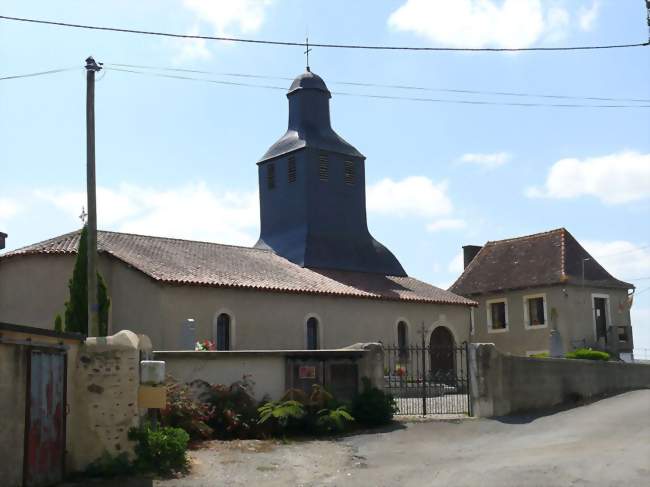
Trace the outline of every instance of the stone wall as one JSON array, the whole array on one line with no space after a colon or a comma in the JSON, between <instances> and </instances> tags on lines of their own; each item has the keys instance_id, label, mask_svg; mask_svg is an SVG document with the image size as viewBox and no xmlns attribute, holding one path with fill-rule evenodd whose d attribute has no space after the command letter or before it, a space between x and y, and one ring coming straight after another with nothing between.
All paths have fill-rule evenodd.
<instances>
[{"instance_id":1,"label":"stone wall","mask_svg":"<svg viewBox=\"0 0 650 487\"><path fill-rule=\"evenodd\" d=\"M132 456L132 444L127 437L129 428L139 425L140 413L138 407L139 365L141 351L145 353L148 341L129 331L123 331L110 337L90 338L80 347L76 362L72 365L75 384L75 395L69 398L71 405L71 413L68 419L69 426L68 431L71 437L68 461L69 468L74 471L81 470L105 452L115 456L123 451Z\"/></svg>"},{"instance_id":2,"label":"stone wall","mask_svg":"<svg viewBox=\"0 0 650 487\"><path fill-rule=\"evenodd\" d=\"M635 389L650 388L650 365L568 359L540 358L531 358L499 353L494 344L470 344L470 382L473 415L483 417L500 416L521 412L531 412L544 410L563 404L622 392Z\"/></svg>"}]
</instances>

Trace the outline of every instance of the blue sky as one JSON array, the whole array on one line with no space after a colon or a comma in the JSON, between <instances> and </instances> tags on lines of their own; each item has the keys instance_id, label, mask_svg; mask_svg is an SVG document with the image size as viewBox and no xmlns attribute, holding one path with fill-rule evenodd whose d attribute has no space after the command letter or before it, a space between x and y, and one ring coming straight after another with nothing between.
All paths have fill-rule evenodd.
<instances>
[{"instance_id":1,"label":"blue sky","mask_svg":"<svg viewBox=\"0 0 650 487\"><path fill-rule=\"evenodd\" d=\"M331 105L334 129L367 156L369 224L374 235L394 251L410 274L446 288L458 274L460 246L565 227L617 277L634 283L641 292L650 286L650 113L648 108L619 109L486 106L364 98L334 94ZM258 235L256 161L286 129L287 103L283 91L157 78L107 70L97 76L97 166L100 228L249 245ZM643 0L506 0L309 2L293 0L164 0L95 2L0 0L1 14L147 30L301 41L308 32L311 42L466 47L516 47L641 42L648 38ZM419 87L650 99L650 49L505 54L380 52L315 48L311 55L311 68L325 79L332 91L436 98L556 103L561 100L354 87L336 82L415 85ZM85 74L80 69L48 76L0 82L0 230L9 233L9 250L78 228L85 197ZM144 65L292 78L304 69L303 49L174 39L88 31L0 21L0 76L82 65L88 54L105 63ZM632 310L636 347L650 349L650 291L638 295ZM244 79L248 83L287 87L288 81ZM239 78L213 74L210 79L243 81Z\"/></svg>"}]
</instances>

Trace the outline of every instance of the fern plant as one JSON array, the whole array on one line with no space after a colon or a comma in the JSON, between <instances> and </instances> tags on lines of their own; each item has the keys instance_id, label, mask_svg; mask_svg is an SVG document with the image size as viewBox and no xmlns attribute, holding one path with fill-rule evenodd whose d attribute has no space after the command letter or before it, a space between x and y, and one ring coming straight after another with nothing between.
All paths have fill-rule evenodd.
<instances>
[{"instance_id":1,"label":"fern plant","mask_svg":"<svg viewBox=\"0 0 650 487\"><path fill-rule=\"evenodd\" d=\"M300 402L293 400L288 400L286 401L276 401L268 402L259 407L258 410L260 417L258 421L259 425L271 420L281 428L284 429L288 426L290 420L293 419L300 420L305 414L304 406Z\"/></svg>"},{"instance_id":2,"label":"fern plant","mask_svg":"<svg viewBox=\"0 0 650 487\"><path fill-rule=\"evenodd\" d=\"M341 406L335 409L322 409L317 413L318 417L316 421L316 425L321 432L328 433L337 433L345 431L347 424L354 421L354 417L350 414L345 406Z\"/></svg>"}]
</instances>

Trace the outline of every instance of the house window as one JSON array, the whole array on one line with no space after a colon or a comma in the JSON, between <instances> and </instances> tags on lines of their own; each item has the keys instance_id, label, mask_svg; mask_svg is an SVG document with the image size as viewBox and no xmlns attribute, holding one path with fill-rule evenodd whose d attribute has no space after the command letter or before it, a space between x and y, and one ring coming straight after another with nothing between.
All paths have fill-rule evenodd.
<instances>
[{"instance_id":1,"label":"house window","mask_svg":"<svg viewBox=\"0 0 650 487\"><path fill-rule=\"evenodd\" d=\"M327 182L329 178L329 160L327 154L322 153L319 157L319 179L322 181Z\"/></svg>"},{"instance_id":2,"label":"house window","mask_svg":"<svg viewBox=\"0 0 650 487\"><path fill-rule=\"evenodd\" d=\"M318 329L319 325L318 319L314 317L310 317L307 321L306 327L307 337L307 350L318 350L320 345L318 337L319 331Z\"/></svg>"},{"instance_id":3,"label":"house window","mask_svg":"<svg viewBox=\"0 0 650 487\"><path fill-rule=\"evenodd\" d=\"M397 327L397 333L398 345L399 353L400 357L405 357L407 354L408 340L407 335L408 329L407 325L405 321L399 321Z\"/></svg>"},{"instance_id":4,"label":"house window","mask_svg":"<svg viewBox=\"0 0 650 487\"><path fill-rule=\"evenodd\" d=\"M524 318L525 328L531 328L544 327L547 325L546 306L546 298L544 294L537 295L524 296Z\"/></svg>"},{"instance_id":5,"label":"house window","mask_svg":"<svg viewBox=\"0 0 650 487\"><path fill-rule=\"evenodd\" d=\"M489 333L500 332L508 331L507 301L504 299L496 299L494 300L490 300L486 302L487 311L488 331Z\"/></svg>"},{"instance_id":6,"label":"house window","mask_svg":"<svg viewBox=\"0 0 650 487\"><path fill-rule=\"evenodd\" d=\"M296 181L296 165L295 156L294 158L293 156L288 158L287 171L288 182L291 183Z\"/></svg>"},{"instance_id":7,"label":"house window","mask_svg":"<svg viewBox=\"0 0 650 487\"><path fill-rule=\"evenodd\" d=\"M351 160L345 160L344 163L344 178L345 184L350 185L355 185L355 179L354 162Z\"/></svg>"},{"instance_id":8,"label":"house window","mask_svg":"<svg viewBox=\"0 0 650 487\"><path fill-rule=\"evenodd\" d=\"M618 333L618 338L619 342L627 342L628 340L628 327L626 326L619 326L617 327Z\"/></svg>"},{"instance_id":9,"label":"house window","mask_svg":"<svg viewBox=\"0 0 650 487\"><path fill-rule=\"evenodd\" d=\"M231 346L231 317L225 313L221 313L217 318L217 329L216 346L217 350L223 351L230 350Z\"/></svg>"},{"instance_id":10,"label":"house window","mask_svg":"<svg viewBox=\"0 0 650 487\"><path fill-rule=\"evenodd\" d=\"M267 185L268 189L274 189L275 187L275 164L270 162L267 166Z\"/></svg>"}]
</instances>

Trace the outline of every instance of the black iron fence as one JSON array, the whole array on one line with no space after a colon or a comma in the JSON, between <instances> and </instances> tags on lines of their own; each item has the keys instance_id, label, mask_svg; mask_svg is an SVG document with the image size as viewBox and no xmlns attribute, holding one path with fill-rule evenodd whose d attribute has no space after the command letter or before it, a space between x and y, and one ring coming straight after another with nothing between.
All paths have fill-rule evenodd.
<instances>
[{"instance_id":1,"label":"black iron fence","mask_svg":"<svg viewBox=\"0 0 650 487\"><path fill-rule=\"evenodd\" d=\"M385 358L384 375L385 391L391 393L396 400L399 410L397 414L404 415L463 414L471 415L471 406L469 394L468 369L468 346L466 342L459 345L443 346L410 346L406 347L392 346L384 347Z\"/></svg>"}]
</instances>

